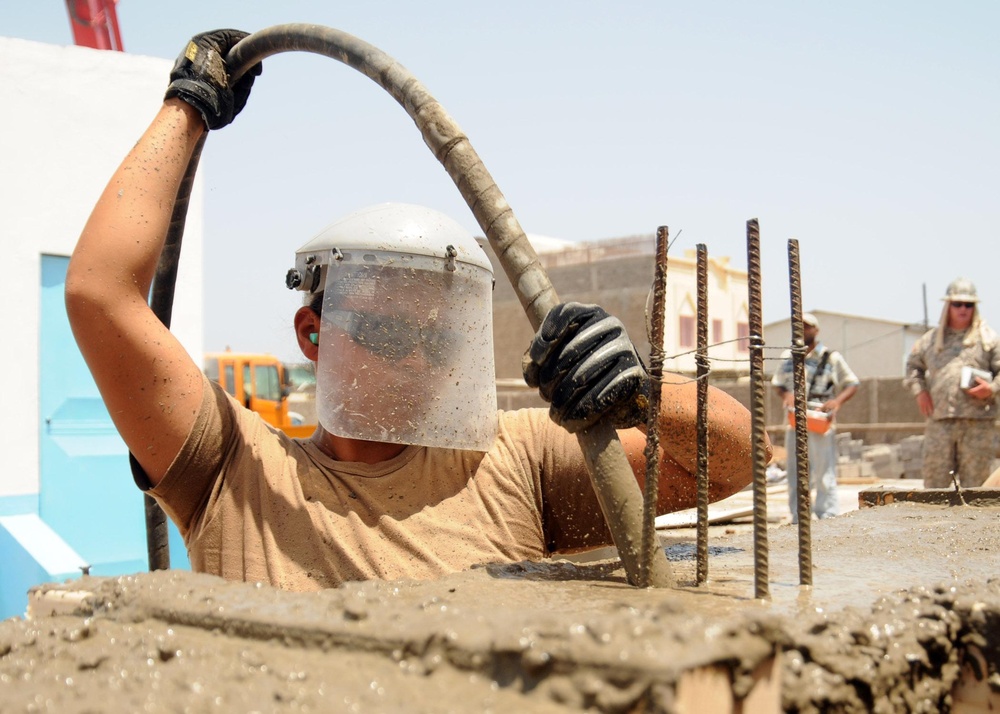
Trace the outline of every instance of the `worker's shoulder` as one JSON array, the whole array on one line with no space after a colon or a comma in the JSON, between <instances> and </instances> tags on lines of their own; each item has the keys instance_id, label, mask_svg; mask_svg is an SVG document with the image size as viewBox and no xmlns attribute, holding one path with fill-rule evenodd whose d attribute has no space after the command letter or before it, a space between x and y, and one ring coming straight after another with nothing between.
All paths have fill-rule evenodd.
<instances>
[{"instance_id":1,"label":"worker's shoulder","mask_svg":"<svg viewBox=\"0 0 1000 714\"><path fill-rule=\"evenodd\" d=\"M924 332L914 343L912 350L914 352L921 352L934 342L936 334L939 328L935 327Z\"/></svg>"},{"instance_id":2,"label":"worker's shoulder","mask_svg":"<svg viewBox=\"0 0 1000 714\"><path fill-rule=\"evenodd\" d=\"M988 324L984 321L981 321L980 326L980 332L982 341L986 344L994 348L1000 340L1000 335Z\"/></svg>"},{"instance_id":3,"label":"worker's shoulder","mask_svg":"<svg viewBox=\"0 0 1000 714\"><path fill-rule=\"evenodd\" d=\"M548 407L538 406L529 406L516 409L498 411L498 437L493 447L500 449L512 448L531 458L539 457L541 454L563 449L569 444L575 449L579 448L576 436L570 433L551 418Z\"/></svg>"},{"instance_id":4,"label":"worker's shoulder","mask_svg":"<svg viewBox=\"0 0 1000 714\"><path fill-rule=\"evenodd\" d=\"M532 430L541 427L547 427L551 421L547 407L538 406L527 406L506 410L500 408L497 412L498 422L501 430L520 430L525 429Z\"/></svg>"},{"instance_id":5,"label":"worker's shoulder","mask_svg":"<svg viewBox=\"0 0 1000 714\"><path fill-rule=\"evenodd\" d=\"M828 348L825 351L827 359L832 362L837 362L847 364L847 360L841 352L837 350Z\"/></svg>"}]
</instances>

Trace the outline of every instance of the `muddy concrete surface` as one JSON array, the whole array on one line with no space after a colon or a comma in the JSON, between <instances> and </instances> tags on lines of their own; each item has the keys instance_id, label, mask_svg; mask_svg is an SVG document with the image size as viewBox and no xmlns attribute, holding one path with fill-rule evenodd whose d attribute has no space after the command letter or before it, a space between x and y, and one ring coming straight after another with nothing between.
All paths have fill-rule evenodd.
<instances>
[{"instance_id":1,"label":"muddy concrete surface","mask_svg":"<svg viewBox=\"0 0 1000 714\"><path fill-rule=\"evenodd\" d=\"M488 566L434 581L363 582L309 596L173 570L116 578L84 578L44 589L32 617L0 622L0 711L120 712L229 711L327 712L698 711L683 703L680 684L687 673L709 667L724 667L736 705L753 689L763 666L779 655L780 701L758 711L919 712L949 711L962 670L993 693L999 692L1000 581L991 581L1000 531L1000 508L896 503L813 523L814 587L799 587L795 526L770 528L769 600L754 600L752 533L736 533L711 540L710 583L694 587L694 544L676 541L667 547L680 586L672 590L639 590L629 587L617 561Z\"/></svg>"}]
</instances>

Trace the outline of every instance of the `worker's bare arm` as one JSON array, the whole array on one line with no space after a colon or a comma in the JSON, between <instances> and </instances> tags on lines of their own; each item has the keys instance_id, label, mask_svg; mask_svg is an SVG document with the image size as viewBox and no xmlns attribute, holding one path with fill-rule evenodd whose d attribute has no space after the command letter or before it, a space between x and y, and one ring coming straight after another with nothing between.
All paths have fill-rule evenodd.
<instances>
[{"instance_id":1,"label":"worker's bare arm","mask_svg":"<svg viewBox=\"0 0 1000 714\"><path fill-rule=\"evenodd\" d=\"M555 421L574 433L602 419L616 427L639 483L645 482L645 433L649 392L654 385L619 320L596 305L565 303L554 307L546 316L524 357L523 368L526 383L539 388L540 396L550 403L550 414ZM669 372L661 377L661 404L658 428L661 454L659 508L662 512L695 506L697 458L697 381ZM752 472L751 421L748 409L721 390L710 387L708 396L710 500L719 500L741 489L750 481Z\"/></svg>"},{"instance_id":2,"label":"worker's bare arm","mask_svg":"<svg viewBox=\"0 0 1000 714\"><path fill-rule=\"evenodd\" d=\"M660 482L658 511L662 513L692 507L696 504L697 438L697 383L685 376L667 373L663 376L659 429L660 451ZM752 448L750 412L734 398L717 388L708 387L709 477L709 498L713 501L729 496L746 486L752 475ZM646 467L644 457L646 434L639 428L618 431L620 438L639 481L644 484ZM767 453L770 458L771 444L767 442Z\"/></svg>"},{"instance_id":3,"label":"worker's bare arm","mask_svg":"<svg viewBox=\"0 0 1000 714\"><path fill-rule=\"evenodd\" d=\"M160 480L187 437L202 399L201 369L149 308L147 298L169 224L177 192L191 156L206 127L199 113L177 98L166 101L145 133L118 168L98 201L73 252L66 278L66 306L73 332L115 424L122 437L155 486Z\"/></svg>"}]
</instances>

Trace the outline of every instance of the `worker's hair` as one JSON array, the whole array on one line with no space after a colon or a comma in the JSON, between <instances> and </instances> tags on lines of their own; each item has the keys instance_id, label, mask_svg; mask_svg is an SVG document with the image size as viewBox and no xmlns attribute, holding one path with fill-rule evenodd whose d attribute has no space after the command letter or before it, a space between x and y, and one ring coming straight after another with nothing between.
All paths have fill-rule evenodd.
<instances>
[{"instance_id":1,"label":"worker's hair","mask_svg":"<svg viewBox=\"0 0 1000 714\"><path fill-rule=\"evenodd\" d=\"M326 297L324 290L317 293L306 295L303 302L304 306L309 308L318 316L322 317L322 313ZM331 297L331 305L335 307L341 307L344 299L343 294L334 293Z\"/></svg>"},{"instance_id":2,"label":"worker's hair","mask_svg":"<svg viewBox=\"0 0 1000 714\"><path fill-rule=\"evenodd\" d=\"M325 292L323 290L315 293L306 295L303 302L304 306L308 307L318 316L322 316L322 310Z\"/></svg>"}]
</instances>

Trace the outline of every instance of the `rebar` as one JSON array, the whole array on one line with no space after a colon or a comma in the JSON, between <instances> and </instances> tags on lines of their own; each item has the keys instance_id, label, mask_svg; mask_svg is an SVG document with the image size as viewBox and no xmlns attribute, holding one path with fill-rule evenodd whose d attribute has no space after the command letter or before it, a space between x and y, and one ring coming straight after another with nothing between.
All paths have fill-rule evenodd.
<instances>
[{"instance_id":1,"label":"rebar","mask_svg":"<svg viewBox=\"0 0 1000 714\"><path fill-rule=\"evenodd\" d=\"M759 225L757 219L749 219L746 224L747 234L749 318L750 383L753 496L754 568L754 589L756 598L765 598L769 596L766 479L767 455L764 410L763 354L761 276Z\"/></svg>"},{"instance_id":2,"label":"rebar","mask_svg":"<svg viewBox=\"0 0 1000 714\"><path fill-rule=\"evenodd\" d=\"M964 497L963 491L961 486L958 474L954 469L950 473L956 493L959 499L960 503L964 506L968 505Z\"/></svg>"},{"instance_id":3,"label":"rebar","mask_svg":"<svg viewBox=\"0 0 1000 714\"><path fill-rule=\"evenodd\" d=\"M661 399L663 365L665 360L664 343L665 298L667 274L667 251L669 231L667 226L657 228L652 311L650 318L650 384L647 420L647 434L645 454L646 466L644 497L642 556L640 567L640 586L649 587L649 574L654 562L655 552L659 545L655 524L659 495L659 456L659 433L658 429ZM669 569L666 574L672 578Z\"/></svg>"},{"instance_id":4,"label":"rebar","mask_svg":"<svg viewBox=\"0 0 1000 714\"><path fill-rule=\"evenodd\" d=\"M811 524L811 500L806 407L807 395L805 372L805 361L806 351L802 313L802 299L800 261L798 241L793 239L788 241L788 255L790 298L794 409L796 482L797 494L796 507L798 522L798 552L800 585L812 585Z\"/></svg>"},{"instance_id":5,"label":"rebar","mask_svg":"<svg viewBox=\"0 0 1000 714\"><path fill-rule=\"evenodd\" d=\"M697 550L696 584L704 584L708 578L708 516L709 494L708 451L709 446L708 423L708 377L710 370L708 354L708 275L707 271L708 261L707 248L705 244L697 244L697 351L696 356L697 394L697 470L696 474L697 500L696 546Z\"/></svg>"}]
</instances>

